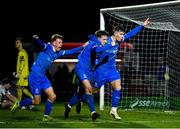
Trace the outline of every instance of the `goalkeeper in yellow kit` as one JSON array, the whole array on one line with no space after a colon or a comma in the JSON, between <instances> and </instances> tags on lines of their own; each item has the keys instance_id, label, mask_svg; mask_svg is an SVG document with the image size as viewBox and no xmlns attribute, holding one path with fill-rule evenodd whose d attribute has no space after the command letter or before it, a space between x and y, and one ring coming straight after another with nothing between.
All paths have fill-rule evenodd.
<instances>
[{"instance_id":1,"label":"goalkeeper in yellow kit","mask_svg":"<svg viewBox=\"0 0 180 129\"><path fill-rule=\"evenodd\" d=\"M17 90L17 98L19 101L22 100L23 93L29 97L33 97L27 88L28 88L28 79L29 71L28 60L28 56L27 52L23 48L22 42L22 38L16 38L15 45L15 47L18 49L19 53L18 51L17 63L16 68L16 72L13 73L13 74L16 78L17 79L17 83L16 84L18 89Z\"/></svg>"}]
</instances>

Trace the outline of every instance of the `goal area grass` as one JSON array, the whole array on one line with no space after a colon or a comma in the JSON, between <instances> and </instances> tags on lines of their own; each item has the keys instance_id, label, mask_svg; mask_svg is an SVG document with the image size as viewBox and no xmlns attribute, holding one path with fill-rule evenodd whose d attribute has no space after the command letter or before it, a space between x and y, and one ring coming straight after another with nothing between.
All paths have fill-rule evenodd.
<instances>
[{"instance_id":1,"label":"goal area grass","mask_svg":"<svg viewBox=\"0 0 180 129\"><path fill-rule=\"evenodd\" d=\"M81 113L79 114L76 113L75 107L76 106L72 107L68 120L64 118L64 103L55 102L54 107L53 107L51 116L53 117L53 121L51 122L43 122L41 121L43 116L44 111L45 103L41 103L40 105L36 106L36 110L28 110L17 109L14 114L8 110L0 109L0 128L180 128L180 111L165 111L167 112L162 111L150 110L146 111L140 110L129 110L119 109L118 112L119 114L122 118L122 120L114 120L114 118L113 117L109 115L109 108L106 108L102 111L99 110L99 106L97 103L96 106L97 112L100 113L100 118L95 121L92 121L91 118L89 110L87 104L83 104L82 107Z\"/></svg>"}]
</instances>

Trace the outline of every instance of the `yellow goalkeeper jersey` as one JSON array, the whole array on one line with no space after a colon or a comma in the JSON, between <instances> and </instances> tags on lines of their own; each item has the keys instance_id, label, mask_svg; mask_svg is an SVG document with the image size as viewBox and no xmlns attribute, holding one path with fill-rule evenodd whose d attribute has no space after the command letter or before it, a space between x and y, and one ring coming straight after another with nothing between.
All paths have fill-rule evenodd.
<instances>
[{"instance_id":1,"label":"yellow goalkeeper jersey","mask_svg":"<svg viewBox=\"0 0 180 129\"><path fill-rule=\"evenodd\" d=\"M28 86L28 81L29 69L28 60L28 56L27 52L23 49L19 50L17 59L16 72L18 75L19 73L19 78L16 84L19 86Z\"/></svg>"}]
</instances>

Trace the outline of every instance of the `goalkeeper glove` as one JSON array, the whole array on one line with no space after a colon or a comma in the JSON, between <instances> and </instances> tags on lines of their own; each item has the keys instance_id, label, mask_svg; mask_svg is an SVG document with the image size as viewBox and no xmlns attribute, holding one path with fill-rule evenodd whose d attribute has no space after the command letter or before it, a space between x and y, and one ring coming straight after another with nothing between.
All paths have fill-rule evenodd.
<instances>
[{"instance_id":1,"label":"goalkeeper glove","mask_svg":"<svg viewBox=\"0 0 180 129\"><path fill-rule=\"evenodd\" d=\"M13 72L13 76L16 78L19 78L20 74L19 76L19 73Z\"/></svg>"}]
</instances>

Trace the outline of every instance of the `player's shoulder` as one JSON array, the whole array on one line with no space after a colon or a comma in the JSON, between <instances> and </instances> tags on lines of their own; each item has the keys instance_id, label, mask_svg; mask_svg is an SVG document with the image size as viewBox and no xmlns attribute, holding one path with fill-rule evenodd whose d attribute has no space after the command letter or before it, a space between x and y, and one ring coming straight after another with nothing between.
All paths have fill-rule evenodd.
<instances>
[{"instance_id":1,"label":"player's shoulder","mask_svg":"<svg viewBox=\"0 0 180 129\"><path fill-rule=\"evenodd\" d=\"M99 46L100 44L94 41L91 41L90 48L94 48Z\"/></svg>"},{"instance_id":2,"label":"player's shoulder","mask_svg":"<svg viewBox=\"0 0 180 129\"><path fill-rule=\"evenodd\" d=\"M22 57L26 54L25 53L22 49L18 52L18 56Z\"/></svg>"},{"instance_id":3,"label":"player's shoulder","mask_svg":"<svg viewBox=\"0 0 180 129\"><path fill-rule=\"evenodd\" d=\"M88 42L90 43L84 48L88 49L92 47L96 44L94 41L89 40Z\"/></svg>"},{"instance_id":4,"label":"player's shoulder","mask_svg":"<svg viewBox=\"0 0 180 129\"><path fill-rule=\"evenodd\" d=\"M96 42L92 40L90 40L88 41L90 45L97 43Z\"/></svg>"},{"instance_id":5,"label":"player's shoulder","mask_svg":"<svg viewBox=\"0 0 180 129\"><path fill-rule=\"evenodd\" d=\"M27 54L27 52L24 48L20 50L19 53L20 54Z\"/></svg>"},{"instance_id":6,"label":"player's shoulder","mask_svg":"<svg viewBox=\"0 0 180 129\"><path fill-rule=\"evenodd\" d=\"M51 43L49 42L46 44L45 45L44 50L49 50L53 49L53 47Z\"/></svg>"},{"instance_id":7,"label":"player's shoulder","mask_svg":"<svg viewBox=\"0 0 180 129\"><path fill-rule=\"evenodd\" d=\"M0 93L5 91L5 89L0 83Z\"/></svg>"}]
</instances>

